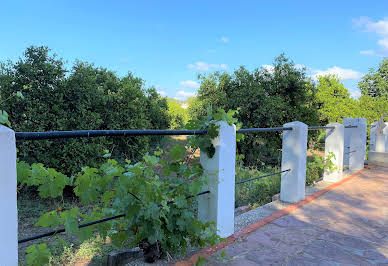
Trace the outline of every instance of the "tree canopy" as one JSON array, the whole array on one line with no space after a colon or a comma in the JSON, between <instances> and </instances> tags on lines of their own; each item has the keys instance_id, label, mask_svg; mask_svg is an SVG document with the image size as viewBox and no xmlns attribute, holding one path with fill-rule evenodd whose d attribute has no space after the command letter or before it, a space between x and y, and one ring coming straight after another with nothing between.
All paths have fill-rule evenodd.
<instances>
[{"instance_id":1,"label":"tree canopy","mask_svg":"<svg viewBox=\"0 0 388 266\"><path fill-rule=\"evenodd\" d=\"M1 64L0 73L0 96L2 100L0 108L8 112L12 127L16 131L88 130L117 129L165 129L169 127L169 117L167 113L167 102L153 88L145 89L143 80L134 76L130 73L123 77L118 77L115 73L104 68L100 68L86 62L77 61L69 71L64 66L64 61L51 52L47 47L32 47L26 49L24 56L15 63L10 62ZM31 142L24 142L19 145L19 158L29 162L41 162L48 166L53 167L67 173L71 171L78 171L81 166L86 165L95 166L101 162L105 149L122 158L139 158L148 150L152 140L148 137L124 138L108 138L102 137L89 139L73 139ZM18 92L22 92L24 98L11 97Z\"/></svg>"},{"instance_id":2,"label":"tree canopy","mask_svg":"<svg viewBox=\"0 0 388 266\"><path fill-rule=\"evenodd\" d=\"M277 127L289 122L298 120L310 125L314 125L318 123L318 114L314 99L315 95L315 87L307 78L304 70L299 69L295 67L294 63L283 55L281 55L275 59L273 71L262 68L249 71L245 67L241 67L232 74L216 72L212 74L200 76L201 85L198 94L198 99L194 101L197 107L190 109L197 112L197 116L204 115L204 107L210 105L214 108L220 107L226 110L231 109L239 109L238 118L243 124L244 128L255 127ZM244 141L240 142L238 146L239 152L244 154L246 161L253 164L259 161L265 161L277 162L278 158L273 156L280 147L279 133L275 134L247 135ZM258 143L263 144L259 147Z\"/></svg>"},{"instance_id":3,"label":"tree canopy","mask_svg":"<svg viewBox=\"0 0 388 266\"><path fill-rule=\"evenodd\" d=\"M371 68L368 74L366 74L358 84L362 94L364 95L368 95L372 97L385 97L388 101L388 58L385 58L380 64L377 70Z\"/></svg>"}]
</instances>

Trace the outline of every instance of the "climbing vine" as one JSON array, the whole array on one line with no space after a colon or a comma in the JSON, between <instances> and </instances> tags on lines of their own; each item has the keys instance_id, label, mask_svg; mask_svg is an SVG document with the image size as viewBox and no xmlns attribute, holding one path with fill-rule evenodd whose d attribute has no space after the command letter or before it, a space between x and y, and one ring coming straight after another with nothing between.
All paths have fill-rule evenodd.
<instances>
[{"instance_id":1,"label":"climbing vine","mask_svg":"<svg viewBox=\"0 0 388 266\"><path fill-rule=\"evenodd\" d=\"M64 228L67 234L76 235L82 242L97 234L104 238L109 238L114 246L119 247L126 245L138 246L143 249L146 261L152 262L159 258L164 251L185 252L189 245L199 247L215 244L221 240L216 233L214 223L203 223L197 220L194 208L190 208L197 197L187 197L197 194L203 190L208 181L209 177L204 176L202 167L194 155L196 149L203 149L211 158L216 150L211 141L219 135L218 121L225 121L230 125L238 122L234 117L236 111L225 111L220 109L213 113L209 108L208 114L204 121L190 121L186 129L206 129L209 134L192 136L187 146L175 145L169 152L158 150L143 157L141 161L134 163L128 160L122 163L110 158L110 153L105 154L106 162L98 168L85 167L77 174L71 177L65 175L52 168L46 168L43 164L37 163L31 165L22 161L17 161L18 185L18 191L27 186L36 187L40 197L44 199L50 198L56 201L57 207L62 205L64 187L69 186L73 187L73 191L83 206L90 206L90 212L83 212L77 207L69 209L63 209L59 207L43 214L35 225L55 229ZM26 249L26 260L29 265L40 265L48 263L51 253L46 244L33 244ZM79 223L85 223L120 214L126 214L122 218L108 221L79 229Z\"/></svg>"}]
</instances>

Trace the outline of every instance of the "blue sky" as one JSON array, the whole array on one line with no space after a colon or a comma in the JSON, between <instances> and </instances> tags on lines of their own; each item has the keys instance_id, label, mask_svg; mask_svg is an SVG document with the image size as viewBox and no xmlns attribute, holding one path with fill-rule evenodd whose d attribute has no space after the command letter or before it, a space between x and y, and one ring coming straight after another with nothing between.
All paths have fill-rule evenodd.
<instances>
[{"instance_id":1,"label":"blue sky","mask_svg":"<svg viewBox=\"0 0 388 266\"><path fill-rule=\"evenodd\" d=\"M182 99L194 93L198 87L196 74L218 70L232 71L242 65L250 69L270 65L275 57L283 52L297 64L304 65L311 75L330 73L337 73L354 96L358 95L357 83L370 67L377 67L384 56L388 56L388 1L275 1L190 1L71 1L16 1L2 0L0 7L0 60L16 60L29 45L47 45L61 57L68 61L69 68L78 59L90 62L117 72L121 76L131 72L147 81L146 86L156 86L159 91L171 97Z\"/></svg>"}]
</instances>

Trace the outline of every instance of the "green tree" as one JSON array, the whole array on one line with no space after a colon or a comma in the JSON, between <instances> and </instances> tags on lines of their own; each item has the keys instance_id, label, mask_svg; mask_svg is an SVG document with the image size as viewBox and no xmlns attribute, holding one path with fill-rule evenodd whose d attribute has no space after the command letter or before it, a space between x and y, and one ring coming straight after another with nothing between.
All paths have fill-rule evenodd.
<instances>
[{"instance_id":1,"label":"green tree","mask_svg":"<svg viewBox=\"0 0 388 266\"><path fill-rule=\"evenodd\" d=\"M205 115L206 106L204 106L202 101L200 101L198 97L192 96L193 97L189 97L187 100L188 105L187 112L188 119L193 120L199 119L200 117Z\"/></svg>"},{"instance_id":2,"label":"green tree","mask_svg":"<svg viewBox=\"0 0 388 266\"><path fill-rule=\"evenodd\" d=\"M182 129L187 122L187 115L186 111L180 104L177 100L173 99L168 99L168 113L170 117L171 121L170 126L171 129Z\"/></svg>"},{"instance_id":3,"label":"green tree","mask_svg":"<svg viewBox=\"0 0 388 266\"><path fill-rule=\"evenodd\" d=\"M216 72L207 76L200 76L201 84L198 94L199 105L202 106L212 105L214 109L220 107L224 109L239 109L238 118L243 124L244 128L255 127L272 127L281 126L285 123L298 120L310 125L318 124L318 115L314 100L315 94L315 87L307 78L304 70L296 68L293 62L282 55L275 59L273 70L269 71L263 68L250 72L242 66L232 74ZM276 133L271 132L270 134L250 135L246 135L244 140L238 144L238 151L245 155L245 162L249 164L255 164L259 161L276 164L280 157L278 150L281 146L280 132ZM198 115L203 115L204 109L198 110Z\"/></svg>"},{"instance_id":4,"label":"green tree","mask_svg":"<svg viewBox=\"0 0 388 266\"><path fill-rule=\"evenodd\" d=\"M117 77L115 73L106 69L96 67L89 63L77 61L70 71L64 69L64 61L51 52L47 47L32 47L26 49L24 56L15 63L10 62L1 64L0 73L0 110L5 110L8 114L14 131L92 130L117 129L164 129L169 127L169 117L167 113L167 102L153 89L145 89L143 80L130 74L122 78ZM114 156L137 160L147 153L155 138L146 137L113 138L100 137L96 138L67 139L44 141L27 141L18 144L19 152L19 158L30 163L41 162L50 167L56 168L67 174L78 172L83 165L97 166L102 162L104 150L108 149ZM21 91L24 97L12 97Z\"/></svg>"},{"instance_id":5,"label":"green tree","mask_svg":"<svg viewBox=\"0 0 388 266\"><path fill-rule=\"evenodd\" d=\"M327 75L318 77L318 81L316 97L317 105L321 123L323 125L333 122L338 122L342 123L342 119L346 117L351 117L354 113L354 109L357 104L357 100L351 98L349 92L340 81L338 77L334 75Z\"/></svg>"},{"instance_id":6,"label":"green tree","mask_svg":"<svg viewBox=\"0 0 388 266\"><path fill-rule=\"evenodd\" d=\"M372 97L368 95L362 95L358 100L353 113L352 117L362 117L366 119L367 119L368 123L372 123L378 120L384 112L388 114L388 102L386 98L384 97Z\"/></svg>"},{"instance_id":7,"label":"green tree","mask_svg":"<svg viewBox=\"0 0 388 266\"><path fill-rule=\"evenodd\" d=\"M378 69L376 70L373 68L370 69L369 73L363 76L362 81L360 81L358 85L361 90L362 95L368 95L372 97L385 97L385 99L388 99L388 58L383 60L380 64Z\"/></svg>"}]
</instances>

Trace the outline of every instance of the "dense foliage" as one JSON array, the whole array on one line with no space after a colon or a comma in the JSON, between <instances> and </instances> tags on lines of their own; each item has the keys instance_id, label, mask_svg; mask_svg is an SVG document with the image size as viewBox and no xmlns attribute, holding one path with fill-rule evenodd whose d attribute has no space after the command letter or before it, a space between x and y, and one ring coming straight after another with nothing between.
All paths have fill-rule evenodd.
<instances>
[{"instance_id":1,"label":"dense foliage","mask_svg":"<svg viewBox=\"0 0 388 266\"><path fill-rule=\"evenodd\" d=\"M337 122L342 123L343 118L350 117L362 117L367 119L368 123L372 123L378 120L383 113L388 111L388 100L384 97L373 97L369 95L362 95L357 99L351 98L349 92L339 80L338 77L330 75L319 77L318 80L316 99L318 103L319 116L321 121L320 124L324 125L328 123Z\"/></svg>"},{"instance_id":2,"label":"dense foliage","mask_svg":"<svg viewBox=\"0 0 388 266\"><path fill-rule=\"evenodd\" d=\"M388 100L388 58L385 58L380 64L377 70L371 68L370 73L366 74L358 84L362 94L364 95L368 95L372 97L382 97Z\"/></svg>"},{"instance_id":3,"label":"dense foliage","mask_svg":"<svg viewBox=\"0 0 388 266\"><path fill-rule=\"evenodd\" d=\"M65 186L68 185L74 187L74 193L84 206L90 206L90 212L82 213L78 207L67 210L60 208L50 211L42 215L36 225L44 227L57 228L63 226L68 234L76 234L81 241L85 241L97 233L103 238L109 237L115 246L119 247L129 243L133 246L140 246L145 254L146 261L152 262L159 258L162 251L184 252L188 246L203 246L216 243L220 240L213 227L214 223L202 223L196 219L195 209L190 208L190 204L197 197L187 197L201 192L210 177L204 176L200 163L192 157L196 148L200 148L207 151L207 155L211 158L215 154L212 139L219 135L217 121L225 121L230 125L237 122L233 116L236 112L219 110L213 114L209 112L204 121L189 121L190 129L207 129L209 134L202 136L192 136L189 146L176 145L168 153L170 160L161 159L163 151L159 150L152 155L145 155L142 161L133 164L128 159L123 165L113 159L109 159L98 168L85 167L74 177L69 177L51 168L47 168L39 163L30 164L18 160L17 167L19 191L23 186L35 186L39 192L39 196L44 199L51 198L60 204ZM27 262L32 265L40 265L49 262L50 252L45 244L34 245L27 248ZM126 214L121 219L113 220L80 229L79 223L85 223L120 214ZM158 167L162 169L163 178L154 170ZM148 249L152 245L157 251ZM110 157L109 153L104 157Z\"/></svg>"},{"instance_id":4,"label":"dense foliage","mask_svg":"<svg viewBox=\"0 0 388 266\"><path fill-rule=\"evenodd\" d=\"M9 114L13 129L17 131L87 130L116 129L164 129L169 127L169 118L167 112L167 103L165 99L160 97L155 89L144 89L144 81L130 74L120 79L115 73L84 62L76 62L71 71L65 69L63 60L50 53L48 47L28 47L22 58L15 63L10 62L1 64L0 73L0 109L5 111ZM108 149L114 156L131 159L140 158L149 148L152 141L149 137L123 138L110 139L103 137L90 139L73 139L19 143L19 158L31 163L39 162L68 174L77 173L83 165L97 166L101 163L104 150ZM23 97L12 97L17 93L22 93Z\"/></svg>"},{"instance_id":5,"label":"dense foliage","mask_svg":"<svg viewBox=\"0 0 388 266\"><path fill-rule=\"evenodd\" d=\"M194 105L189 108L190 113L194 113L198 117L204 116L203 107L210 105L227 109L239 109L238 118L245 128L256 127L277 127L289 122L298 120L310 125L318 125L318 114L314 99L315 87L308 80L304 70L299 69L287 58L282 55L274 60L274 70L258 69L251 72L242 67L237 70L231 75L227 73L216 73L205 76L200 76L201 83L197 100L193 101ZM245 163L256 165L261 162L274 164L278 163L279 155L278 151L281 146L280 133L272 132L268 134L247 135L243 141L238 144L238 152L245 155Z\"/></svg>"},{"instance_id":6,"label":"dense foliage","mask_svg":"<svg viewBox=\"0 0 388 266\"><path fill-rule=\"evenodd\" d=\"M186 110L181 106L180 102L174 99L168 99L168 113L171 121L170 124L170 128L173 129L182 129L187 122L188 120L188 116Z\"/></svg>"}]
</instances>

